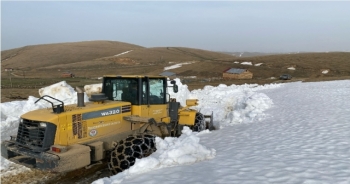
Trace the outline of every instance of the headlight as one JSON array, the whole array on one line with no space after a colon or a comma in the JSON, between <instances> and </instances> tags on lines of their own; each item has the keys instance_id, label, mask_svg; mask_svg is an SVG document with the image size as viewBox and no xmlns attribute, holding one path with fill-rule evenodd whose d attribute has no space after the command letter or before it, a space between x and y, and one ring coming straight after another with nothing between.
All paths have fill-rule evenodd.
<instances>
[{"instance_id":1,"label":"headlight","mask_svg":"<svg viewBox=\"0 0 350 184\"><path fill-rule=\"evenodd\" d=\"M44 123L41 122L39 125L40 128L46 128L46 125L48 124Z\"/></svg>"},{"instance_id":2,"label":"headlight","mask_svg":"<svg viewBox=\"0 0 350 184\"><path fill-rule=\"evenodd\" d=\"M20 123L22 124L23 123L23 119L21 117L20 119Z\"/></svg>"}]
</instances>

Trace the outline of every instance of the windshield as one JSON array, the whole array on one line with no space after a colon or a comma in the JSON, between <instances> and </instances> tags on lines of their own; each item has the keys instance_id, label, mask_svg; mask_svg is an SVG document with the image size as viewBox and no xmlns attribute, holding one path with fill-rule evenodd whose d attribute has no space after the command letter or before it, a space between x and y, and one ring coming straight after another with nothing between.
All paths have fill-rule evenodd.
<instances>
[{"instance_id":1,"label":"windshield","mask_svg":"<svg viewBox=\"0 0 350 184\"><path fill-rule=\"evenodd\" d=\"M104 87L103 91L108 98L109 100L120 101L128 101L134 103L136 103L136 97L138 89L137 83L137 79L127 78L105 78L104 83L103 87ZM134 95L134 98L132 98L132 95Z\"/></svg>"},{"instance_id":2,"label":"windshield","mask_svg":"<svg viewBox=\"0 0 350 184\"><path fill-rule=\"evenodd\" d=\"M102 92L106 95L109 100L118 101L127 101L137 105L156 104L166 104L166 93L165 95L166 87L166 79L162 78L105 78L104 80Z\"/></svg>"}]
</instances>

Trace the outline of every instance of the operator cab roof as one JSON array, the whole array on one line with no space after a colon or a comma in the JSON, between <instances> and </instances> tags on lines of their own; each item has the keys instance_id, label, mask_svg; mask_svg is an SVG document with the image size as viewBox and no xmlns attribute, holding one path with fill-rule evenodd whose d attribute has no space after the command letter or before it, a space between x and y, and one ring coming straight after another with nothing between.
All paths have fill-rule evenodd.
<instances>
[{"instance_id":1,"label":"operator cab roof","mask_svg":"<svg viewBox=\"0 0 350 184\"><path fill-rule=\"evenodd\" d=\"M110 77L125 78L146 78L144 77L153 78L168 78L165 76L160 76L152 75L148 76L142 75L105 75L102 77Z\"/></svg>"}]
</instances>

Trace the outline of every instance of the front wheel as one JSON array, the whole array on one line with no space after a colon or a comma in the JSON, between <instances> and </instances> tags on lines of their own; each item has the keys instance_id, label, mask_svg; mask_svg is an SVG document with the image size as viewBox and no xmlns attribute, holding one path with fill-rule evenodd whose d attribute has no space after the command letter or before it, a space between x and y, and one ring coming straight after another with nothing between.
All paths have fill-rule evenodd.
<instances>
[{"instance_id":1,"label":"front wheel","mask_svg":"<svg viewBox=\"0 0 350 184\"><path fill-rule=\"evenodd\" d=\"M148 156L154 152L156 151L155 140L155 136L153 135L145 134L147 135L142 135L130 136L124 140L121 140L111 153L110 158L108 165L109 169L112 173L112 174L116 174L123 171L127 169L135 164L136 158L140 159Z\"/></svg>"}]
</instances>

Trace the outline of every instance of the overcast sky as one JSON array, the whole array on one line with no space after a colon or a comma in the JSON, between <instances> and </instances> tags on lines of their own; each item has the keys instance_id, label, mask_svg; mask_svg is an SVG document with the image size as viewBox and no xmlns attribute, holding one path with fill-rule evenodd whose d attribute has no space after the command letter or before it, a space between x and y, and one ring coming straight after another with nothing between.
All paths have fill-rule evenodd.
<instances>
[{"instance_id":1,"label":"overcast sky","mask_svg":"<svg viewBox=\"0 0 350 184\"><path fill-rule=\"evenodd\" d=\"M5 50L24 46L51 43L70 42L96 40L104 40L119 41L149 47L157 47L176 46L196 48L215 51L284 52L311 51L350 51L350 1L338 2L304 2L300 1L290 2L266 1L244 2L240 1L212 2L208 1L172 2L123 2L113 1L99 2L83 1L67 2L63 1L49 2L27 2L23 1L11 2L1 1L1 50Z\"/></svg>"}]
</instances>

